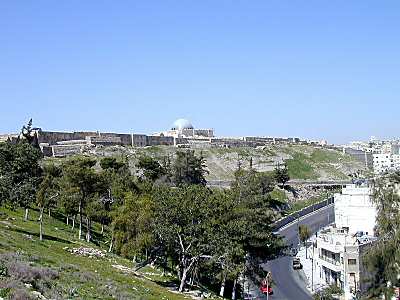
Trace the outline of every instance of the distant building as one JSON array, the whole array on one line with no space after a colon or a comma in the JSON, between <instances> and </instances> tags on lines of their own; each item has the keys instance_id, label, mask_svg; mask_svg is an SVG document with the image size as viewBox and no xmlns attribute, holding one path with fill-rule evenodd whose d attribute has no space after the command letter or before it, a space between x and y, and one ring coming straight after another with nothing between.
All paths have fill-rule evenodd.
<instances>
[{"instance_id":1,"label":"distant building","mask_svg":"<svg viewBox=\"0 0 400 300\"><path fill-rule=\"evenodd\" d=\"M168 136L176 138L195 138L199 139L210 138L214 137L214 130L212 129L195 129L191 122L189 120L185 119L177 119L173 124L170 130L165 131L155 134L156 135L164 136Z\"/></svg>"},{"instance_id":2,"label":"distant building","mask_svg":"<svg viewBox=\"0 0 400 300\"><path fill-rule=\"evenodd\" d=\"M358 160L366 165L366 167L373 168L373 156L371 153L371 151L365 150L364 150L360 147L353 147L355 148L349 147L343 147L343 151L342 149L343 154L347 154Z\"/></svg>"},{"instance_id":3,"label":"distant building","mask_svg":"<svg viewBox=\"0 0 400 300\"><path fill-rule=\"evenodd\" d=\"M18 138L19 134L1 134L0 137L0 142L3 142L10 141L14 140Z\"/></svg>"},{"instance_id":4,"label":"distant building","mask_svg":"<svg viewBox=\"0 0 400 300\"><path fill-rule=\"evenodd\" d=\"M331 145L328 145L326 141L314 141L302 140L297 137L261 137L257 136L239 137L215 137L214 133L214 129L201 129L195 128L189 120L183 119L178 119L173 124L170 129L150 135L133 133L119 133L92 131L81 131L65 132L45 131L40 128L35 128L34 133L38 141L40 148L45 156L63 157L81 153L87 153L93 148L107 146L141 147L156 146L172 146L186 148L208 148L215 147L219 148L242 147L262 147L271 144L302 144L338 150ZM0 142L16 138L11 135L0 135Z\"/></svg>"},{"instance_id":5,"label":"distant building","mask_svg":"<svg viewBox=\"0 0 400 300\"><path fill-rule=\"evenodd\" d=\"M392 157L390 153L378 153L373 155L373 166L374 172L377 176L378 175L391 170L392 168L393 170Z\"/></svg>"},{"instance_id":6,"label":"distant building","mask_svg":"<svg viewBox=\"0 0 400 300\"><path fill-rule=\"evenodd\" d=\"M384 153L378 153L373 155L373 164L374 174L377 175L390 171L395 171L400 170L400 154Z\"/></svg>"}]
</instances>

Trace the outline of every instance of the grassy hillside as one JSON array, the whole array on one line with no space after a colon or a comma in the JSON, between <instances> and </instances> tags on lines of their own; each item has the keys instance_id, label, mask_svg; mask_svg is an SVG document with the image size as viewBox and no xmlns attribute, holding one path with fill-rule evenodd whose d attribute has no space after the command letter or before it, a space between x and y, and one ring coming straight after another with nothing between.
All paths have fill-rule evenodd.
<instances>
[{"instance_id":1,"label":"grassy hillside","mask_svg":"<svg viewBox=\"0 0 400 300\"><path fill-rule=\"evenodd\" d=\"M262 172L272 172L277 164L286 163L291 179L314 180L338 180L349 179L348 175L358 171L366 173L369 172L364 164L347 154L337 151L328 149L324 149L303 145L271 145L260 148L252 148L248 147L236 148L225 148L195 149L196 155L201 155L205 158L209 173L206 180L232 180L239 163L243 167L248 168L251 158L255 169ZM135 171L135 165L139 156L144 155L148 155L157 158L161 160L164 156L169 156L173 158L178 148L167 146L157 146L142 148L136 148L115 146L117 147L110 147L98 148L91 151L91 154L97 157L112 156L123 158L127 158L133 171ZM62 162L65 158L47 158L46 161L54 161L58 163Z\"/></svg>"},{"instance_id":2,"label":"grassy hillside","mask_svg":"<svg viewBox=\"0 0 400 300\"><path fill-rule=\"evenodd\" d=\"M149 267L142 269L138 272L133 273L133 263L120 257L105 252L105 257L95 257L91 258L70 253L73 248L86 247L97 249L107 249L106 242L109 238L104 237L97 231L94 235L94 243L89 244L83 241L77 240L77 231L72 231L70 226L65 225L64 220L46 216L44 229L45 241L40 241L38 237L39 226L37 220L38 212L30 210L30 221L24 222L22 218L23 214L22 210L11 210L0 207L0 298L7 298L14 294L14 299L27 299L36 293L46 298L31 298L34 299L158 299L173 300L190 299L189 297L169 291L165 286L174 285L173 277L162 276L159 270Z\"/></svg>"},{"instance_id":3,"label":"grassy hillside","mask_svg":"<svg viewBox=\"0 0 400 300\"><path fill-rule=\"evenodd\" d=\"M291 178L296 179L324 180L347 179L349 174L359 170L366 171L365 165L350 156L334 150L323 149L302 145L272 145L259 148L225 148L195 149L197 155L201 154L205 157L207 166L210 172L207 179L210 180L229 180L233 179L233 175L239 163L244 167L248 167L250 163L251 158L253 162L253 167L259 171L271 171L275 168L276 164L286 162L288 167ZM168 155L172 157L178 149L174 147L158 146L153 147L139 148L108 147L94 150L94 154L101 156L107 155L128 157L133 169L137 158L141 155L149 155L158 158Z\"/></svg>"}]
</instances>

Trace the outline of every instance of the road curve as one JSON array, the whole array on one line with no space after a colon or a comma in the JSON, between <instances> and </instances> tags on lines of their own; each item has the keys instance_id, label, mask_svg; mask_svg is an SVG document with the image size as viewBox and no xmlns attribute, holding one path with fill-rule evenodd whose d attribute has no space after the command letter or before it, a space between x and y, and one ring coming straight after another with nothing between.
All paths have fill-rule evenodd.
<instances>
[{"instance_id":1,"label":"road curve","mask_svg":"<svg viewBox=\"0 0 400 300\"><path fill-rule=\"evenodd\" d=\"M291 264L291 257L285 256L268 262L265 266L272 274L274 285L273 287L274 293L269 299L290 300L309 300L313 298L306 287L305 277L303 279L303 272L293 270ZM330 205L303 217L298 220L298 222L292 223L284 227L276 233L280 235L284 238L288 245L292 244L295 246L299 243L297 231L300 224L308 226L313 234L317 232L321 228L333 222L334 222L334 209L333 205Z\"/></svg>"}]
</instances>

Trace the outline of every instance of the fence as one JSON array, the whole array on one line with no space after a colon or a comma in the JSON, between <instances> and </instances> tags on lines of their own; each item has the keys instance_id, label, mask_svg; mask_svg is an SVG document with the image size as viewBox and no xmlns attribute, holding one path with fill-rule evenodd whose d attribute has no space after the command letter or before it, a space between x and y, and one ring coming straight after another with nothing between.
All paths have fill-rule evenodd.
<instances>
[{"instance_id":1,"label":"fence","mask_svg":"<svg viewBox=\"0 0 400 300\"><path fill-rule=\"evenodd\" d=\"M331 197L327 199L309 206L304 208L301 210L284 217L274 223L272 227L275 232L288 224L297 220L297 219L302 217L322 208L330 205L334 203L334 197Z\"/></svg>"}]
</instances>

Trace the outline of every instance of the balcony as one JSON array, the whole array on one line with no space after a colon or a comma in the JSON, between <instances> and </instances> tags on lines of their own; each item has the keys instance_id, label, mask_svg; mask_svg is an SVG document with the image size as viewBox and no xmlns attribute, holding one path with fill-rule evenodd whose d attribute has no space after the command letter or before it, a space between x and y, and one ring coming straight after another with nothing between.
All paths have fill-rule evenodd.
<instances>
[{"instance_id":1,"label":"balcony","mask_svg":"<svg viewBox=\"0 0 400 300\"><path fill-rule=\"evenodd\" d=\"M339 272L342 270L342 266L339 260L336 260L330 257L329 257L321 255L320 254L319 259L320 264L331 270L335 272Z\"/></svg>"},{"instance_id":2,"label":"balcony","mask_svg":"<svg viewBox=\"0 0 400 300\"><path fill-rule=\"evenodd\" d=\"M318 239L317 244L318 242L318 248L324 249L331 252L335 253L339 253L343 252L343 245L339 242L336 240L331 240L327 237L322 236Z\"/></svg>"}]
</instances>

